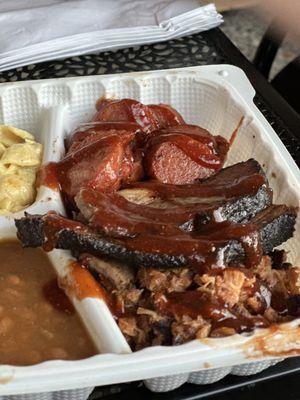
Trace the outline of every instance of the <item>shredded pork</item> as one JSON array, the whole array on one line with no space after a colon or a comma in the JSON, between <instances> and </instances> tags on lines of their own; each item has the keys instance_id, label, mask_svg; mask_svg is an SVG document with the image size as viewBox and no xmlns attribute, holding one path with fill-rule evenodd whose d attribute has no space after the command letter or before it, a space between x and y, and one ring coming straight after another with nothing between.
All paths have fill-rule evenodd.
<instances>
[{"instance_id":1,"label":"shredded pork","mask_svg":"<svg viewBox=\"0 0 300 400\"><path fill-rule=\"evenodd\" d=\"M194 339L202 339L208 337L223 337L260 327L291 319L291 315L300 315L300 270L286 263L286 254L278 252L274 255L263 257L260 264L250 270L241 265L228 267L222 270L199 274L186 267L165 269L140 267L134 271L129 267L108 261L103 261L91 256L84 256L90 266L98 275L102 285L111 295L118 310L117 321L121 330L131 346L135 350L154 345L175 345L187 342ZM204 300L203 311L193 315L189 314L189 308L197 307L197 302ZM184 296L182 302L180 296L192 293L195 300L186 305ZM241 321L239 325L235 324L237 319Z\"/></svg>"}]
</instances>

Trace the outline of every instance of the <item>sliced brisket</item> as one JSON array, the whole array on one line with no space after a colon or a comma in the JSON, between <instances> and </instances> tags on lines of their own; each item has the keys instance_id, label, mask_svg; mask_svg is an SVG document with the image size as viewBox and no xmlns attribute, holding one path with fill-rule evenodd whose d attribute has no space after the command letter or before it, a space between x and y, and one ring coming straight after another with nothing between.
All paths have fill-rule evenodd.
<instances>
[{"instance_id":1,"label":"sliced brisket","mask_svg":"<svg viewBox=\"0 0 300 400\"><path fill-rule=\"evenodd\" d=\"M220 267L233 261L245 262L251 258L253 263L258 263L260 258L257 233L260 237L263 253L269 252L275 247L289 239L293 234L297 211L295 208L282 205L269 207L268 212L263 212L254 218L252 225L230 225L211 233L207 232L203 235L193 235L185 234L173 237L160 237L156 235L141 235L135 238L123 239L114 239L103 236L94 232L82 224L68 220L53 213L49 213L43 216L37 215L28 215L16 221L17 235L25 247L33 247L44 246L49 250L53 247L72 250L75 254L88 253L98 256L106 256L136 266L174 267L192 264L200 267L210 263Z\"/></svg>"}]
</instances>

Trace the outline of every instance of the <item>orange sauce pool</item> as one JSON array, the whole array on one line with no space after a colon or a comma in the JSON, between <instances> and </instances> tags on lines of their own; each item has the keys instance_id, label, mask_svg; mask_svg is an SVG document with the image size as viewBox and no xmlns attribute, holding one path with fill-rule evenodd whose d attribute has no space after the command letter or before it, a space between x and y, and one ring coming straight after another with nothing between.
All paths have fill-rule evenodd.
<instances>
[{"instance_id":1,"label":"orange sauce pool","mask_svg":"<svg viewBox=\"0 0 300 400\"><path fill-rule=\"evenodd\" d=\"M71 360L82 359L96 354L97 350L88 335L73 307L62 290L58 288L54 269L45 253L39 249L25 249L15 240L0 241L0 364L6 364L22 366L35 364L46 360L59 359Z\"/></svg>"},{"instance_id":2,"label":"orange sauce pool","mask_svg":"<svg viewBox=\"0 0 300 400\"><path fill-rule=\"evenodd\" d=\"M104 299L107 304L110 302L108 295L100 285L94 278L90 272L84 266L74 261L69 264L69 273L67 277L61 280L60 285L69 295L74 296L80 300L89 297Z\"/></svg>"}]
</instances>

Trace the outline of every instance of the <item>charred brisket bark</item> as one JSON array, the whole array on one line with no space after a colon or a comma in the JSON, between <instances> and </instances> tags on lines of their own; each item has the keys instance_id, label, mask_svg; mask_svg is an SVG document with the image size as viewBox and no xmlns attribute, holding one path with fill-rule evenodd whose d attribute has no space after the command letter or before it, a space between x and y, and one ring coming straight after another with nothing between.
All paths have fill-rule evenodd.
<instances>
[{"instance_id":1,"label":"charred brisket bark","mask_svg":"<svg viewBox=\"0 0 300 400\"><path fill-rule=\"evenodd\" d=\"M17 229L17 235L25 247L38 247L47 244L47 228L51 223L51 218L55 215L59 222L60 228L56 230L54 247L58 248L71 250L75 254L89 253L98 256L106 256L136 266L177 267L189 264L190 260L189 257L178 254L165 254L161 253L159 248L154 252L148 253L131 249L120 240L115 240L95 233L88 229L85 225L77 223L75 228L69 227L70 221L55 214L46 214L45 216L35 215L28 215L15 221ZM289 239L293 234L297 211L295 208L282 205L278 206L274 205L256 216L251 222L256 224L260 237L262 248L265 254L269 252L275 247ZM223 243L219 250L224 250L224 260L227 264L232 261L242 261L245 257L244 249L241 243L235 240L230 240Z\"/></svg>"}]
</instances>

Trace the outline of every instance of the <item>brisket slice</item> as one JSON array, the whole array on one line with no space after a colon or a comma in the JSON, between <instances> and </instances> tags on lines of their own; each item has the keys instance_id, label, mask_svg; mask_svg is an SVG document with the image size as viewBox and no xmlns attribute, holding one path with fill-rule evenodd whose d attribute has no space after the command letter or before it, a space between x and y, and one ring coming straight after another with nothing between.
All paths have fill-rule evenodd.
<instances>
[{"instance_id":1,"label":"brisket slice","mask_svg":"<svg viewBox=\"0 0 300 400\"><path fill-rule=\"evenodd\" d=\"M297 213L298 209L291 207L274 205L264 210L255 217L253 221L260 226L265 227L260 231L261 239L262 243L264 243L264 253L269 254L273 249L292 237L294 230L294 226L296 221Z\"/></svg>"},{"instance_id":2,"label":"brisket slice","mask_svg":"<svg viewBox=\"0 0 300 400\"><path fill-rule=\"evenodd\" d=\"M17 229L17 236L25 247L34 247L45 246L49 251L53 247L70 250L76 255L84 253L88 253L98 256L106 256L136 266L177 267L197 262L202 266L203 258L201 252L205 249L207 257L209 249L214 249L223 254L224 262L228 264L233 261L245 261L245 249L240 241L229 238L220 240L220 230L219 237L212 240L202 237L192 237L187 234L174 238L170 237L148 236L143 237L139 236L140 244L151 242L158 246L150 252L141 251L141 246L136 245L135 238L123 240L110 238L97 234L84 225L61 217L54 213L49 213L43 216L39 215L28 215L15 221ZM297 209L283 205L273 205L258 215L251 221L259 234L263 253L268 253L275 247L289 239L293 234L296 217ZM184 255L180 249L193 249L193 253ZM49 247L49 231L51 235L51 242Z\"/></svg>"}]
</instances>

